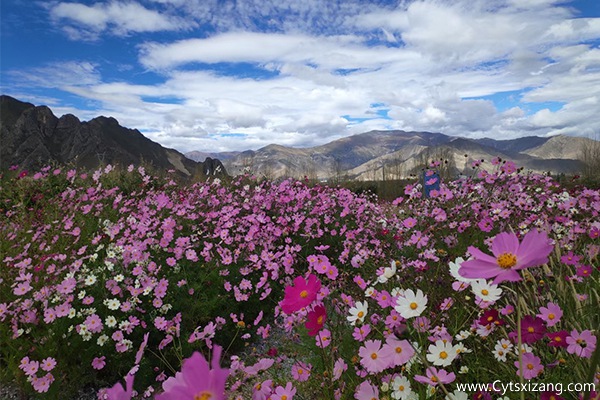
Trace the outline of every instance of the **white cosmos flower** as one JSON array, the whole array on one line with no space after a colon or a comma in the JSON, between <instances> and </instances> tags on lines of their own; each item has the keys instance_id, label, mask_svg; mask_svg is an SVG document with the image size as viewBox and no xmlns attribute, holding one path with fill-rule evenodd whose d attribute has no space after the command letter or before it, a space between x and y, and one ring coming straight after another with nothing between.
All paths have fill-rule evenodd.
<instances>
[{"instance_id":1,"label":"white cosmos flower","mask_svg":"<svg viewBox=\"0 0 600 400\"><path fill-rule=\"evenodd\" d=\"M88 275L85 280L85 284L88 286L90 286L94 284L97 280L96 276L92 274L93 275Z\"/></svg>"},{"instance_id":2,"label":"white cosmos flower","mask_svg":"<svg viewBox=\"0 0 600 400\"><path fill-rule=\"evenodd\" d=\"M111 315L107 317L105 321L105 325L112 328L112 327L116 326L117 322L116 318L113 316Z\"/></svg>"},{"instance_id":3,"label":"white cosmos flower","mask_svg":"<svg viewBox=\"0 0 600 400\"><path fill-rule=\"evenodd\" d=\"M412 393L411 388L410 382L405 376L399 375L401 376L396 376L392 382L392 387L393 393L392 391L391 397L394 399L406 400L410 395Z\"/></svg>"},{"instance_id":4,"label":"white cosmos flower","mask_svg":"<svg viewBox=\"0 0 600 400\"><path fill-rule=\"evenodd\" d=\"M474 294L482 300L488 302L493 303L501 298L502 290L497 285L489 283L483 279L478 279L478 280L471 282L471 288Z\"/></svg>"},{"instance_id":5,"label":"white cosmos flower","mask_svg":"<svg viewBox=\"0 0 600 400\"><path fill-rule=\"evenodd\" d=\"M355 325L357 321L363 322L367 314L368 310L368 304L365 300L365 302L357 302L355 307L351 307L349 311L350 315L346 319L353 325Z\"/></svg>"},{"instance_id":6,"label":"white cosmos flower","mask_svg":"<svg viewBox=\"0 0 600 400\"><path fill-rule=\"evenodd\" d=\"M458 272L460 268L462 263L465 261L462 257L457 257L454 262L449 262L450 273L452 276L456 281L468 283L473 281L476 279L471 279L462 277Z\"/></svg>"},{"instance_id":7,"label":"white cosmos flower","mask_svg":"<svg viewBox=\"0 0 600 400\"><path fill-rule=\"evenodd\" d=\"M104 301L104 305L106 305L108 309L113 310L118 310L121 304L119 300L117 299L107 299L105 300Z\"/></svg>"},{"instance_id":8,"label":"white cosmos flower","mask_svg":"<svg viewBox=\"0 0 600 400\"><path fill-rule=\"evenodd\" d=\"M426 357L428 361L437 366L449 366L456 357L458 353L454 347L449 341L438 340L433 344L428 347L428 353Z\"/></svg>"},{"instance_id":9,"label":"white cosmos flower","mask_svg":"<svg viewBox=\"0 0 600 400\"><path fill-rule=\"evenodd\" d=\"M403 297L398 297L396 304L395 309L403 318L408 319L412 317L420 316L425 309L427 304L427 297L419 288L416 293L411 289L407 289L409 290L404 291Z\"/></svg>"},{"instance_id":10,"label":"white cosmos flower","mask_svg":"<svg viewBox=\"0 0 600 400\"><path fill-rule=\"evenodd\" d=\"M384 273L378 277L378 282L381 283L385 283L396 274L397 267L396 266L396 262L392 261L390 267L385 267L384 269Z\"/></svg>"},{"instance_id":11,"label":"white cosmos flower","mask_svg":"<svg viewBox=\"0 0 600 400\"><path fill-rule=\"evenodd\" d=\"M457 390L453 391L455 392L450 393L446 396L446 400L468 400L469 398L467 393Z\"/></svg>"}]
</instances>

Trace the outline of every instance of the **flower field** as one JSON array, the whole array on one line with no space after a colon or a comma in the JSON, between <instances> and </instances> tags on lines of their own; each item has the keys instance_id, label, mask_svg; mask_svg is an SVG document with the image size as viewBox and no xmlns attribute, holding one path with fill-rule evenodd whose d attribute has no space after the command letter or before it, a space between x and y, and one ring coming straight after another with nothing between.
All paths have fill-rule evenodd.
<instances>
[{"instance_id":1,"label":"flower field","mask_svg":"<svg viewBox=\"0 0 600 400\"><path fill-rule=\"evenodd\" d=\"M99 398L214 399L290 400L295 399L599 399L600 332L600 191L579 187L565 189L546 176L522 174L511 162L497 162L495 171L477 171L474 178L442 183L426 197L419 182L405 186L404 195L389 203L339 187L313 186L298 181L260 182L249 176L182 185L167 177L150 176L142 167L118 171L109 166L91 174L48 168L34 174L16 170L3 173L0 180L0 383L16 386L33 398L72 399L84 386L97 388Z\"/></svg>"}]
</instances>

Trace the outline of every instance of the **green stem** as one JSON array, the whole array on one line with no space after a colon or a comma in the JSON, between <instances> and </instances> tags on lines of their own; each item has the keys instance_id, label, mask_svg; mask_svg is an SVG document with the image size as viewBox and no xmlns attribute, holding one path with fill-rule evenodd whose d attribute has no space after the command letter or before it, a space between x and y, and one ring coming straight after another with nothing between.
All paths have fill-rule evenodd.
<instances>
[{"instance_id":1,"label":"green stem","mask_svg":"<svg viewBox=\"0 0 600 400\"><path fill-rule=\"evenodd\" d=\"M519 368L519 378L521 387L524 387L523 362L522 342L521 323L521 307L518 296L517 298L517 326L518 346L517 350L518 354ZM521 400L525 400L525 392L520 390L520 396Z\"/></svg>"}]
</instances>

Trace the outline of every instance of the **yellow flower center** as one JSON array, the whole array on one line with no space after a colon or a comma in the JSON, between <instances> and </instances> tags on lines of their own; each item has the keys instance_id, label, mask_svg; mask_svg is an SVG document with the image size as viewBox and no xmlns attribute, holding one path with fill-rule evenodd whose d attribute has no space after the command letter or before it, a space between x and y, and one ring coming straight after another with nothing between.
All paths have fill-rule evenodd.
<instances>
[{"instance_id":1,"label":"yellow flower center","mask_svg":"<svg viewBox=\"0 0 600 400\"><path fill-rule=\"evenodd\" d=\"M375 360L379 357L377 355L376 353L372 353L371 356L372 359Z\"/></svg>"},{"instance_id":2,"label":"yellow flower center","mask_svg":"<svg viewBox=\"0 0 600 400\"><path fill-rule=\"evenodd\" d=\"M436 382L438 382L438 378L436 376L432 376L431 379L431 381L435 383Z\"/></svg>"},{"instance_id":3,"label":"yellow flower center","mask_svg":"<svg viewBox=\"0 0 600 400\"><path fill-rule=\"evenodd\" d=\"M481 294L485 296L486 296L490 293L489 292L487 289L483 289L482 291L481 289Z\"/></svg>"},{"instance_id":4,"label":"yellow flower center","mask_svg":"<svg viewBox=\"0 0 600 400\"><path fill-rule=\"evenodd\" d=\"M395 349L396 353L400 354L401 352L402 354L402 348L400 347L396 347Z\"/></svg>"},{"instance_id":5,"label":"yellow flower center","mask_svg":"<svg viewBox=\"0 0 600 400\"><path fill-rule=\"evenodd\" d=\"M551 314L548 314L548 319L552 320L555 319L555 315L553 313L549 313Z\"/></svg>"},{"instance_id":6,"label":"yellow flower center","mask_svg":"<svg viewBox=\"0 0 600 400\"><path fill-rule=\"evenodd\" d=\"M317 322L318 325L322 325L323 324L323 320L324 318L322 315L318 317Z\"/></svg>"},{"instance_id":7,"label":"yellow flower center","mask_svg":"<svg viewBox=\"0 0 600 400\"><path fill-rule=\"evenodd\" d=\"M410 302L410 308L413 310L417 309L418 305L416 302L412 302L411 304Z\"/></svg>"},{"instance_id":8,"label":"yellow flower center","mask_svg":"<svg viewBox=\"0 0 600 400\"><path fill-rule=\"evenodd\" d=\"M445 359L449 356L448 355L445 351L442 351L439 355L439 356L441 359Z\"/></svg>"},{"instance_id":9,"label":"yellow flower center","mask_svg":"<svg viewBox=\"0 0 600 400\"><path fill-rule=\"evenodd\" d=\"M364 314L364 313L363 311L359 311L357 315L359 319L360 318L363 318Z\"/></svg>"},{"instance_id":10,"label":"yellow flower center","mask_svg":"<svg viewBox=\"0 0 600 400\"><path fill-rule=\"evenodd\" d=\"M401 384L398 388L398 390L402 392L403 391L405 390L405 387L402 385Z\"/></svg>"},{"instance_id":11,"label":"yellow flower center","mask_svg":"<svg viewBox=\"0 0 600 400\"><path fill-rule=\"evenodd\" d=\"M534 365L530 363L529 364L528 362L527 367L529 370L533 370L534 369Z\"/></svg>"},{"instance_id":12,"label":"yellow flower center","mask_svg":"<svg viewBox=\"0 0 600 400\"><path fill-rule=\"evenodd\" d=\"M281 398L281 400L287 400L287 395L282 395Z\"/></svg>"},{"instance_id":13,"label":"yellow flower center","mask_svg":"<svg viewBox=\"0 0 600 400\"><path fill-rule=\"evenodd\" d=\"M513 267L517 263L517 259L515 255L511 253L502 253L501 255L497 257L497 262L500 267L504 269L509 269Z\"/></svg>"},{"instance_id":14,"label":"yellow flower center","mask_svg":"<svg viewBox=\"0 0 600 400\"><path fill-rule=\"evenodd\" d=\"M207 391L204 391L194 395L194 400L209 400L214 397L212 393Z\"/></svg>"},{"instance_id":15,"label":"yellow flower center","mask_svg":"<svg viewBox=\"0 0 600 400\"><path fill-rule=\"evenodd\" d=\"M300 297L302 298L306 298L308 295L308 291L306 290L302 290L300 293Z\"/></svg>"},{"instance_id":16,"label":"yellow flower center","mask_svg":"<svg viewBox=\"0 0 600 400\"><path fill-rule=\"evenodd\" d=\"M534 333L534 331L535 331L533 327L528 327L527 330L529 333Z\"/></svg>"}]
</instances>

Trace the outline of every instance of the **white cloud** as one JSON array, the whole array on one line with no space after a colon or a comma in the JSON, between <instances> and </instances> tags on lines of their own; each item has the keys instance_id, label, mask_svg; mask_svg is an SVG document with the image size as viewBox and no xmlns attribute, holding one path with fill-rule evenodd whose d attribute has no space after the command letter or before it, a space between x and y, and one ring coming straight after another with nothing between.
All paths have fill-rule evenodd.
<instances>
[{"instance_id":1,"label":"white cloud","mask_svg":"<svg viewBox=\"0 0 600 400\"><path fill-rule=\"evenodd\" d=\"M85 61L66 61L64 62L54 62L41 67L36 67L24 70L13 70L8 72L8 75L14 80L14 84L18 86L34 86L52 88L59 88L63 86L86 86L95 85L101 83L101 75L96 64Z\"/></svg>"},{"instance_id":2,"label":"white cloud","mask_svg":"<svg viewBox=\"0 0 600 400\"><path fill-rule=\"evenodd\" d=\"M194 24L181 18L164 14L158 11L148 9L137 3L130 1L125 2L119 1L113 1L106 3L96 3L91 6L78 3L58 3L50 8L50 15L58 25L67 24L74 24L62 26L67 34L74 39L85 37L92 38L101 32L106 31L112 34L123 35L134 32L153 32L185 29L189 28Z\"/></svg>"},{"instance_id":3,"label":"white cloud","mask_svg":"<svg viewBox=\"0 0 600 400\"><path fill-rule=\"evenodd\" d=\"M324 143L335 138L372 129L395 129L432 131L461 136L514 138L525 135L566 133L584 136L600 124L597 110L600 99L600 49L592 43L600 38L600 18L573 19L572 11L552 0L512 1L463 0L450 2L434 0L400 2L397 7L366 5L362 1L346 2L307 0L240 0L232 3L213 0L157 0L143 4L116 1L95 4L59 3L50 9L56 21L65 22L72 35L83 32L128 34L202 26L211 28L170 41L161 36L139 44L136 69L126 70L119 81L103 79L96 63L55 64L22 72L21 79L39 87L53 87L103 105L97 114L112 115L127 127L138 128L154 140L183 151L198 150L242 150L274 143L302 146ZM235 67L239 62L266 71L261 79L231 72L219 74L220 62ZM498 110L488 96L514 91L515 99L506 111ZM564 102L563 108L542 109L531 115L526 112L533 103ZM140 65L160 80L136 80ZM388 119L377 113L388 109ZM243 136L219 136L237 132Z\"/></svg>"}]
</instances>

